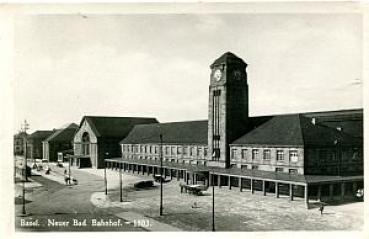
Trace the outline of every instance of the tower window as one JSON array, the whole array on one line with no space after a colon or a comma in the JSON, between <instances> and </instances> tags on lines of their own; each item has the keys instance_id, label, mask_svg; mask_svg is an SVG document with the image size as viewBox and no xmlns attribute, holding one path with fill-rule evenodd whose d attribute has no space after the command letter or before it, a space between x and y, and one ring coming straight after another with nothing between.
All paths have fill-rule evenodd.
<instances>
[{"instance_id":1,"label":"tower window","mask_svg":"<svg viewBox=\"0 0 369 239\"><path fill-rule=\"evenodd\" d=\"M221 94L221 90L214 90L214 96L220 96Z\"/></svg>"},{"instance_id":2,"label":"tower window","mask_svg":"<svg viewBox=\"0 0 369 239\"><path fill-rule=\"evenodd\" d=\"M214 148L213 151L213 155L212 155L214 159L218 159L220 156L220 149L218 148Z\"/></svg>"}]
</instances>

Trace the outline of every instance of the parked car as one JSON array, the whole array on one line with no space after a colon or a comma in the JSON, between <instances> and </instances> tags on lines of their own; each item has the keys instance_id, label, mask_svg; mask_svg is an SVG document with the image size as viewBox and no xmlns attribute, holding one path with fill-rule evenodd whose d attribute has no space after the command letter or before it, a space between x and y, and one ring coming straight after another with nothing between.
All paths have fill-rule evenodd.
<instances>
[{"instance_id":1,"label":"parked car","mask_svg":"<svg viewBox=\"0 0 369 239\"><path fill-rule=\"evenodd\" d=\"M142 188L153 187L154 185L154 184L153 180L144 180L146 181L141 181L134 184L134 187L137 188Z\"/></svg>"}]
</instances>

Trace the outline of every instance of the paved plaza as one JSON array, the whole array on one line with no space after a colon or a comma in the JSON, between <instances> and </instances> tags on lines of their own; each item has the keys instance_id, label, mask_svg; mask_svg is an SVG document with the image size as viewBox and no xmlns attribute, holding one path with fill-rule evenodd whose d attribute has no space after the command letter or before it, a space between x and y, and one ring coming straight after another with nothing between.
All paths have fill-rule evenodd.
<instances>
[{"instance_id":1,"label":"paved plaza","mask_svg":"<svg viewBox=\"0 0 369 239\"><path fill-rule=\"evenodd\" d=\"M242 193L236 187L229 190L226 186L221 188L215 187L215 197L216 229L220 231L258 231L281 230L360 230L363 226L363 202L356 202L334 206L326 205L323 215L320 215L317 205L311 204L312 209L306 209L302 198L296 198L291 203L286 195L276 199L273 193L264 197L260 191L253 194L245 189ZM155 184L154 188L140 190L134 189L133 184L138 181L152 179L152 176L124 173L123 178L123 203L119 202L119 176L118 171L107 169L108 176L109 202L102 200L96 201L97 194L92 195L92 199L98 207L114 206L123 208L169 224L187 231L203 231L211 230L211 188L209 188L204 196L197 196L185 193L181 194L179 184L184 182L174 178L171 182L164 184L164 216L159 217L159 184ZM103 177L103 170L89 169L83 170ZM192 207L196 203L197 207Z\"/></svg>"},{"instance_id":2,"label":"paved plaza","mask_svg":"<svg viewBox=\"0 0 369 239\"><path fill-rule=\"evenodd\" d=\"M66 186L63 177L64 169L69 167L60 168L51 165L52 170L50 176L41 171L39 176L31 177L35 180L27 185L27 209L32 215L28 216L44 220L51 216L55 218L91 218L98 217L115 219L120 218L126 223L124 228L99 228L95 230L150 231L211 231L211 208L212 196L210 187L202 197L180 192L180 183L185 183L174 178L169 182L164 184L164 215L159 217L159 210L160 188L157 182L154 187L143 189L134 188L134 183L144 180L151 180L152 176L123 172L123 202L120 202L119 181L119 174L117 170L107 169L108 195L105 195L104 176L104 169L78 169L72 168L72 176L78 180L78 185ZM302 198L295 197L295 201L290 202L288 196L281 195L278 199L271 193L264 196L258 191L253 194L247 190L240 192L236 186L230 190L225 186L221 188L215 186L215 222L217 231L258 231L291 230L359 230L363 228L363 202L356 202L339 205L327 205L322 216L313 202L312 208L308 210L304 207L304 202ZM20 212L19 199L16 208L16 215ZM149 223L150 227L137 225L137 223ZM94 230L89 228L75 228L71 230ZM18 196L20 193L20 185L16 184L16 189ZM50 230L50 228L40 228L40 230Z\"/></svg>"}]
</instances>

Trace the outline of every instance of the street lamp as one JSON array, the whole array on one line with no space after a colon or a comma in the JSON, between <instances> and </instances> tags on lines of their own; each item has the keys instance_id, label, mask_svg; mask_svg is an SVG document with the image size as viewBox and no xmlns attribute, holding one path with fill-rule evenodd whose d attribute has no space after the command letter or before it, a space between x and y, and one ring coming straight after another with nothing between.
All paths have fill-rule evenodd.
<instances>
[{"instance_id":1,"label":"street lamp","mask_svg":"<svg viewBox=\"0 0 369 239\"><path fill-rule=\"evenodd\" d=\"M107 184L107 180L106 165L107 164L106 160L109 155L109 153L107 152L105 152L106 158L104 161L104 177L105 191L105 195L109 194L108 193Z\"/></svg>"},{"instance_id":2,"label":"street lamp","mask_svg":"<svg viewBox=\"0 0 369 239\"><path fill-rule=\"evenodd\" d=\"M215 178L214 175L214 169L212 169L212 231L215 231L215 193L214 178Z\"/></svg>"},{"instance_id":3,"label":"street lamp","mask_svg":"<svg viewBox=\"0 0 369 239\"><path fill-rule=\"evenodd\" d=\"M160 166L160 216L164 215L163 214L163 174L162 176L163 170L163 137L161 133L160 134Z\"/></svg>"},{"instance_id":4,"label":"street lamp","mask_svg":"<svg viewBox=\"0 0 369 239\"><path fill-rule=\"evenodd\" d=\"M24 177L22 177L22 195L23 193L22 202L22 214L25 215L26 215L26 208L25 203L26 205L25 192L25 182L28 180L27 175L27 130L29 129L29 125L26 120L24 120L24 124L21 126L22 130L25 134L25 151L24 149L25 154L24 161L25 159L24 166Z\"/></svg>"}]
</instances>

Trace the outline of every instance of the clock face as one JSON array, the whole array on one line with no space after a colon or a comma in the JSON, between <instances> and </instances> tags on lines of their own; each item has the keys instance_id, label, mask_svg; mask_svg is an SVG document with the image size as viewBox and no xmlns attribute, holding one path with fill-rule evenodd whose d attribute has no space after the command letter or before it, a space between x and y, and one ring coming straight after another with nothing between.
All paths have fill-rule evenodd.
<instances>
[{"instance_id":1,"label":"clock face","mask_svg":"<svg viewBox=\"0 0 369 239\"><path fill-rule=\"evenodd\" d=\"M220 69L218 69L214 72L213 76L216 81L219 81L221 78L222 77L222 73Z\"/></svg>"}]
</instances>

